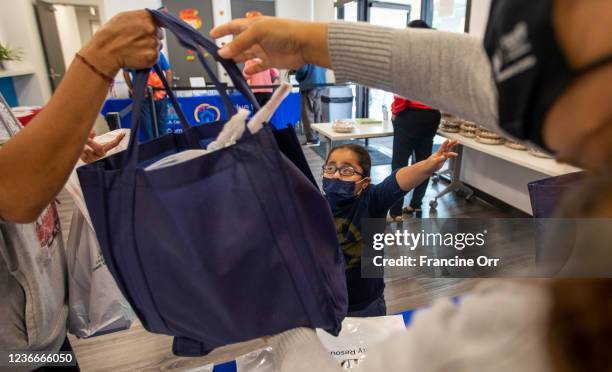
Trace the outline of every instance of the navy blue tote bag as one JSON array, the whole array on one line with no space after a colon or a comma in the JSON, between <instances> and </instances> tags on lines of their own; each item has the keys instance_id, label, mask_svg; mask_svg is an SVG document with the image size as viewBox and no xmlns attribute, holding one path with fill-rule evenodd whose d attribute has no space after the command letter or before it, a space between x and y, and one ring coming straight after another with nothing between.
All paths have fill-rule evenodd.
<instances>
[{"instance_id":1,"label":"navy blue tote bag","mask_svg":"<svg viewBox=\"0 0 612 372\"><path fill-rule=\"evenodd\" d=\"M103 255L110 271L146 329L152 332L175 336L173 350L176 355L202 356L217 347L277 333L300 326L322 328L336 336L347 310L347 295L343 260L330 210L322 194L296 166L281 153L269 126L252 135L248 132L233 146L165 168L145 172L146 166L166 156L190 149L199 149L219 133L224 123L190 127L167 83L163 81L184 128L183 133L166 135L143 144L137 143L138 115L133 115L132 134L127 151L79 168L77 172ZM259 107L236 65L231 61L220 59L215 45L173 15L163 12L150 10L158 24L172 32L186 48L194 50L206 70L203 54L205 50L222 63L236 87L255 107ZM142 106L148 71L139 71L135 79L134 109L137 113ZM237 112L221 84L210 74L230 113Z\"/></svg>"}]
</instances>

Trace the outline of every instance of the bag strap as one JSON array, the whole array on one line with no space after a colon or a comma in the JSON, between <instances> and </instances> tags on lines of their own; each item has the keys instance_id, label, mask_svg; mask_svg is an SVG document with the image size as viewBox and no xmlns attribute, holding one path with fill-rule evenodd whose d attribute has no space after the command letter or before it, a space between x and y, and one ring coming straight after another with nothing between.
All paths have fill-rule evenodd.
<instances>
[{"instance_id":1,"label":"bag strap","mask_svg":"<svg viewBox=\"0 0 612 372\"><path fill-rule=\"evenodd\" d=\"M159 26L167 29L173 33L182 45L195 51L198 52L198 58L202 61L204 52L208 52L211 56L223 66L236 89L252 104L255 111L259 111L260 107L243 75L233 60L228 60L219 56L218 52L219 48L216 44L204 36L189 25L174 15L166 11L158 10L148 9ZM218 85L217 89L225 89L224 86Z\"/></svg>"},{"instance_id":2,"label":"bag strap","mask_svg":"<svg viewBox=\"0 0 612 372\"><path fill-rule=\"evenodd\" d=\"M235 87L250 103L257 112L260 107L251 90L239 69L233 61L222 59L218 53L218 47L213 43L177 17L165 11L148 9L158 25L167 29L174 34L181 45L196 52L198 59L215 85L230 116L235 115L237 111L227 93L227 86L220 82L204 58L204 52L210 53L214 59L220 62L227 72ZM140 113L144 101L146 85L150 69L136 71L134 82L133 113ZM129 167L136 168L138 161L138 145L137 134L140 128L139 115L132 114L132 135L126 152ZM175 96L159 66L155 65L154 68L161 80L184 130L189 129L189 124ZM196 147L200 144L192 144Z\"/></svg>"}]
</instances>

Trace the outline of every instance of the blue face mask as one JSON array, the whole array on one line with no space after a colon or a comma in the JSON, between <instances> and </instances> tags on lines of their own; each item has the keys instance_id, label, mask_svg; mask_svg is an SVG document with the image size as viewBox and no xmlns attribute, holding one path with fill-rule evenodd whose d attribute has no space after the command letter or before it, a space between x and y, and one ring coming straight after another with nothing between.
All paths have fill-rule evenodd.
<instances>
[{"instance_id":1,"label":"blue face mask","mask_svg":"<svg viewBox=\"0 0 612 372\"><path fill-rule=\"evenodd\" d=\"M323 178L323 188L326 195L329 198L337 200L347 200L355 197L356 196L354 192L356 184L356 182L352 181L345 181L334 179L327 178Z\"/></svg>"},{"instance_id":2,"label":"blue face mask","mask_svg":"<svg viewBox=\"0 0 612 372\"><path fill-rule=\"evenodd\" d=\"M363 182L365 178L357 182L353 181L346 181L335 179L323 178L323 189L328 199L333 202L342 202L351 200L356 198L360 195L355 193L356 184Z\"/></svg>"}]
</instances>

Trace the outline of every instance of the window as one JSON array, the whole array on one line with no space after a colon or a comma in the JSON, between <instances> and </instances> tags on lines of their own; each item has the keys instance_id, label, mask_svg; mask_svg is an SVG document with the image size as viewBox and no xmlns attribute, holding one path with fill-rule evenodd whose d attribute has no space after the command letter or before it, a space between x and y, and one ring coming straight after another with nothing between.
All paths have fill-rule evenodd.
<instances>
[{"instance_id":1,"label":"window","mask_svg":"<svg viewBox=\"0 0 612 372\"><path fill-rule=\"evenodd\" d=\"M461 33L466 32L466 17L468 9L468 0L434 0L433 13L433 27L439 30Z\"/></svg>"}]
</instances>

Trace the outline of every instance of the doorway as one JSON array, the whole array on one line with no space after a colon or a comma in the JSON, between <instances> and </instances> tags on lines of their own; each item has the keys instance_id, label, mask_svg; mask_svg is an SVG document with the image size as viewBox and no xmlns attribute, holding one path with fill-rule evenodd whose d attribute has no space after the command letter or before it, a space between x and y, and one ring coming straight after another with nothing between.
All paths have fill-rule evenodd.
<instances>
[{"instance_id":1,"label":"doorway","mask_svg":"<svg viewBox=\"0 0 612 372\"><path fill-rule=\"evenodd\" d=\"M53 92L58 87L75 54L88 42L100 26L99 8L95 6L51 3L41 0L37 0L34 5L44 52L48 74Z\"/></svg>"}]
</instances>

